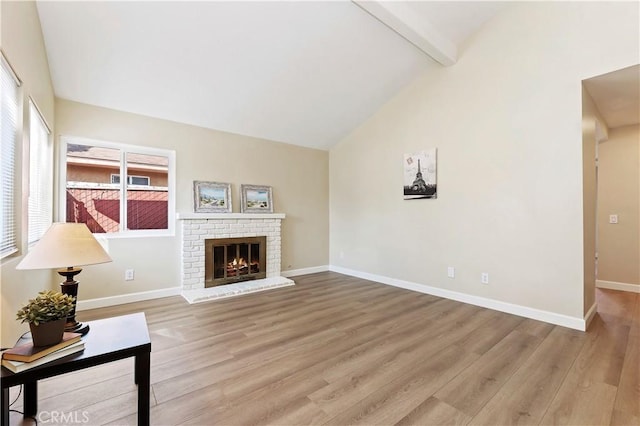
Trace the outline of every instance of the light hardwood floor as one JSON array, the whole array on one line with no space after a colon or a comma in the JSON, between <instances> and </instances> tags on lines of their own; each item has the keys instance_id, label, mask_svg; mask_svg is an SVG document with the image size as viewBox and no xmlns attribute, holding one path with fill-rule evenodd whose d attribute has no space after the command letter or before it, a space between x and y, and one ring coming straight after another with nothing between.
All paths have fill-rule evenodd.
<instances>
[{"instance_id":1,"label":"light hardwood floor","mask_svg":"<svg viewBox=\"0 0 640 426\"><path fill-rule=\"evenodd\" d=\"M240 425L259 424L292 425L401 424L405 425L486 424L640 425L640 295L598 289L599 312L586 333L328 272L294 278L297 286L189 306L180 296L82 312L79 316L82 321L141 311L145 311L152 339L152 425ZM42 425L51 410L88 418L88 424L135 425L136 396L131 359L46 380L39 386ZM33 424L17 415L12 415L12 424Z\"/></svg>"}]
</instances>

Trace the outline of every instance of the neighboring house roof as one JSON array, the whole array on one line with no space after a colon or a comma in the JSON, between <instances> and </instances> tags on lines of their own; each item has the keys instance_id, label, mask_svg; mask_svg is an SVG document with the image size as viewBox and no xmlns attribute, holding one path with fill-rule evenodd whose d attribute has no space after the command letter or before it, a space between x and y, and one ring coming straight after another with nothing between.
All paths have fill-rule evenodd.
<instances>
[{"instance_id":1,"label":"neighboring house roof","mask_svg":"<svg viewBox=\"0 0 640 426\"><path fill-rule=\"evenodd\" d=\"M67 144L67 163L70 164L100 167L120 168L120 151L116 149L84 145L72 144ZM129 167L137 169L159 171L168 171L168 158L160 156L141 154L129 153L126 160Z\"/></svg>"}]
</instances>

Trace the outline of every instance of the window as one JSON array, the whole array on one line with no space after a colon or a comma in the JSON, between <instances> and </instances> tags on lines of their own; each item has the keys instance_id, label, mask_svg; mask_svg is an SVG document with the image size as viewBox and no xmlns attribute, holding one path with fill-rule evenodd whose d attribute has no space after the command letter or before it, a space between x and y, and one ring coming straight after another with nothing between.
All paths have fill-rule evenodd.
<instances>
[{"instance_id":1,"label":"window","mask_svg":"<svg viewBox=\"0 0 640 426\"><path fill-rule=\"evenodd\" d=\"M175 151L74 138L64 137L61 146L61 180L64 184L61 200L65 200L62 214L66 221L84 223L95 233L127 235L162 235L173 234L174 225Z\"/></svg>"},{"instance_id":2,"label":"window","mask_svg":"<svg viewBox=\"0 0 640 426\"><path fill-rule=\"evenodd\" d=\"M30 125L29 138L29 183L28 206L28 243L32 244L39 240L52 223L53 158L52 144L49 136L50 131L34 102L30 99L29 112Z\"/></svg>"},{"instance_id":3,"label":"window","mask_svg":"<svg viewBox=\"0 0 640 426\"><path fill-rule=\"evenodd\" d=\"M131 176L131 175L126 178L129 185L140 185L149 186L150 184L150 178L146 176ZM114 184L119 184L120 182L120 175L118 174L112 174L111 177L111 183Z\"/></svg>"},{"instance_id":4,"label":"window","mask_svg":"<svg viewBox=\"0 0 640 426\"><path fill-rule=\"evenodd\" d=\"M1 103L0 107L1 119L0 123L1 153L0 159L1 165L1 174L0 197L2 205L0 209L1 229L2 239L0 245L0 257L4 257L17 252L17 235L15 203L15 195L16 183L15 179L16 147L18 134L19 106L18 89L20 82L2 55L0 75Z\"/></svg>"}]
</instances>

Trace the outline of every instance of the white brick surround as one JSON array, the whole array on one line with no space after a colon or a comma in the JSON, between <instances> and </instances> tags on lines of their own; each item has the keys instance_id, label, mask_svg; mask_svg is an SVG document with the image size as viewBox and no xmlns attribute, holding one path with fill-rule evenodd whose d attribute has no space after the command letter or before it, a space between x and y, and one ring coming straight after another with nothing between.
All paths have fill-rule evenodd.
<instances>
[{"instance_id":1,"label":"white brick surround","mask_svg":"<svg viewBox=\"0 0 640 426\"><path fill-rule=\"evenodd\" d=\"M281 213L267 214L239 214L235 213L223 214L183 214L179 216L182 232L182 264L181 273L183 290L192 290L204 288L204 240L212 238L267 237L267 278L280 276L280 262L281 252L280 223L285 215Z\"/></svg>"},{"instance_id":2,"label":"white brick surround","mask_svg":"<svg viewBox=\"0 0 640 426\"><path fill-rule=\"evenodd\" d=\"M181 214L177 217L181 221L182 243L181 283L183 291L204 289L205 275L205 266L204 239L266 236L267 244L266 274L267 279L281 276L281 221L285 218L285 214L198 214Z\"/></svg>"}]
</instances>

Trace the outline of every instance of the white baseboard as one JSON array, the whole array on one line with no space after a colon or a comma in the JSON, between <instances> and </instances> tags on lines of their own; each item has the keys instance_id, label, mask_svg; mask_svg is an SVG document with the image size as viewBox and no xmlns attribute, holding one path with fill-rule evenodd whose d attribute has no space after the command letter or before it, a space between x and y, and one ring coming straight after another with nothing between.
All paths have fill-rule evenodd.
<instances>
[{"instance_id":1,"label":"white baseboard","mask_svg":"<svg viewBox=\"0 0 640 426\"><path fill-rule=\"evenodd\" d=\"M597 311L597 303L594 302L594 303L591 307L587 312L585 316L585 330L587 330Z\"/></svg>"},{"instance_id":2,"label":"white baseboard","mask_svg":"<svg viewBox=\"0 0 640 426\"><path fill-rule=\"evenodd\" d=\"M141 292L131 293L108 297L85 300L78 300L76 309L79 311L112 306L129 303L179 295L183 292L181 287L174 287L170 288Z\"/></svg>"},{"instance_id":3,"label":"white baseboard","mask_svg":"<svg viewBox=\"0 0 640 426\"><path fill-rule=\"evenodd\" d=\"M105 307L128 303L154 299L178 295L182 294L182 287L174 287L165 289L148 291L144 292L130 293L121 295L85 300L79 300L76 307L78 311ZM282 277L290 277L328 271L329 265L324 265L320 266L284 271L280 272Z\"/></svg>"},{"instance_id":4,"label":"white baseboard","mask_svg":"<svg viewBox=\"0 0 640 426\"><path fill-rule=\"evenodd\" d=\"M537 309L467 294L416 283L359 271L332 265L330 265L329 270L340 273L422 293L428 294L499 311L541 321L582 331L586 331L586 318L578 318Z\"/></svg>"},{"instance_id":5,"label":"white baseboard","mask_svg":"<svg viewBox=\"0 0 640 426\"><path fill-rule=\"evenodd\" d=\"M299 269L290 270L286 271L281 271L281 276L286 277L292 277L302 275L312 274L314 273L325 272L329 270L329 265L320 265L322 266L311 267Z\"/></svg>"},{"instance_id":6,"label":"white baseboard","mask_svg":"<svg viewBox=\"0 0 640 426\"><path fill-rule=\"evenodd\" d=\"M596 280L596 287L600 288L616 290L636 293L640 293L640 285L624 283L610 281Z\"/></svg>"}]
</instances>

